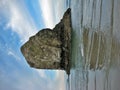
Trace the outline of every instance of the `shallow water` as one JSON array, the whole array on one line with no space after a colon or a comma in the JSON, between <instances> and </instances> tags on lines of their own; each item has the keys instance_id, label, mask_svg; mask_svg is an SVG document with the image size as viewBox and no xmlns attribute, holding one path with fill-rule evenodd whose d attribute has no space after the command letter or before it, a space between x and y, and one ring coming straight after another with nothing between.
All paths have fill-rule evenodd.
<instances>
[{"instance_id":1,"label":"shallow water","mask_svg":"<svg viewBox=\"0 0 120 90\"><path fill-rule=\"evenodd\" d=\"M71 11L72 15L71 20L72 18L72 28L73 26L72 35L72 45L71 64L71 73L67 82L67 89L70 90L120 90L120 38L120 10L120 0L71 0L70 3Z\"/></svg>"}]
</instances>

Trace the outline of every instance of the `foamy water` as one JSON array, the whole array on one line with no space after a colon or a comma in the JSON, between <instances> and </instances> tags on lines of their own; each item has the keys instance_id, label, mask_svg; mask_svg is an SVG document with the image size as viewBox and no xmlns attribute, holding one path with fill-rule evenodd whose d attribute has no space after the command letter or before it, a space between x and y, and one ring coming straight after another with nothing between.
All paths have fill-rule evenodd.
<instances>
[{"instance_id":1,"label":"foamy water","mask_svg":"<svg viewBox=\"0 0 120 90\"><path fill-rule=\"evenodd\" d=\"M73 29L72 34L72 45L71 64L71 73L69 79L67 80L67 84L66 88L69 90L120 90L120 38L120 0L73 0L69 1L71 9L72 17L72 25Z\"/></svg>"}]
</instances>

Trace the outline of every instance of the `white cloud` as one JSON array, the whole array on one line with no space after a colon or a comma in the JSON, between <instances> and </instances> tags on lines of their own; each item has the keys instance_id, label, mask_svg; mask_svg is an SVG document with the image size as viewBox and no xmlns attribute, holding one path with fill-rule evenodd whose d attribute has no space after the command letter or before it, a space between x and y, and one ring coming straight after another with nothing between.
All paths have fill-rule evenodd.
<instances>
[{"instance_id":1,"label":"white cloud","mask_svg":"<svg viewBox=\"0 0 120 90\"><path fill-rule=\"evenodd\" d=\"M39 0L41 9L42 10L42 14L46 27L48 27L53 28L55 24L54 17L53 13L54 15L52 8L53 10L51 0Z\"/></svg>"},{"instance_id":2,"label":"white cloud","mask_svg":"<svg viewBox=\"0 0 120 90\"><path fill-rule=\"evenodd\" d=\"M13 56L16 60L21 60L19 56L17 55L12 51L8 51L8 55L9 55Z\"/></svg>"},{"instance_id":3,"label":"white cloud","mask_svg":"<svg viewBox=\"0 0 120 90\"><path fill-rule=\"evenodd\" d=\"M66 90L65 75L65 71L56 71L57 75L56 74L56 79L54 85L55 83L55 88L57 88L57 90Z\"/></svg>"},{"instance_id":4,"label":"white cloud","mask_svg":"<svg viewBox=\"0 0 120 90\"><path fill-rule=\"evenodd\" d=\"M47 80L46 89L53 90L57 90L55 89L60 90L65 90L66 86L65 79L65 71L59 70L55 70L54 72L56 73L54 79L50 79L46 74L44 70L41 70L37 69L37 71L40 77L44 79L46 82ZM51 72L52 72L52 71L51 70Z\"/></svg>"},{"instance_id":5,"label":"white cloud","mask_svg":"<svg viewBox=\"0 0 120 90\"><path fill-rule=\"evenodd\" d=\"M7 28L11 28L11 30L12 30L18 34L22 42L23 42L27 41L29 37L33 35L37 32L36 27L33 20L32 21L32 17L31 17L23 3L19 1L19 2L18 4L17 0L0 0L0 10L5 17L6 15L6 17L8 21L6 27Z\"/></svg>"},{"instance_id":6,"label":"white cloud","mask_svg":"<svg viewBox=\"0 0 120 90\"><path fill-rule=\"evenodd\" d=\"M39 0L41 11L42 9L42 14L44 21L45 24L47 28L52 28L56 25L55 24L59 22L62 17L65 10L65 0L58 0L60 1L56 0Z\"/></svg>"},{"instance_id":7,"label":"white cloud","mask_svg":"<svg viewBox=\"0 0 120 90\"><path fill-rule=\"evenodd\" d=\"M37 69L36 70L40 76L42 78L46 79L47 77L45 73L45 70L41 70Z\"/></svg>"}]
</instances>

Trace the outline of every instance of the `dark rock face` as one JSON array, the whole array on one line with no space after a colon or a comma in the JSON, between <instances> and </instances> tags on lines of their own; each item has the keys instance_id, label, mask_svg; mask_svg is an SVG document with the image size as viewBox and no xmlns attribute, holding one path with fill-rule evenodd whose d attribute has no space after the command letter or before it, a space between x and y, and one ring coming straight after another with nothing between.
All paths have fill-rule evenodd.
<instances>
[{"instance_id":1,"label":"dark rock face","mask_svg":"<svg viewBox=\"0 0 120 90\"><path fill-rule=\"evenodd\" d=\"M66 70L68 74L69 73L69 69L70 53L71 31L71 12L70 7L65 13L63 17L60 22L60 23L57 24L53 30L47 28L39 31L35 36L30 37L29 41L24 44L21 48L21 50L27 61L30 66L35 68L44 69L59 69Z\"/></svg>"}]
</instances>

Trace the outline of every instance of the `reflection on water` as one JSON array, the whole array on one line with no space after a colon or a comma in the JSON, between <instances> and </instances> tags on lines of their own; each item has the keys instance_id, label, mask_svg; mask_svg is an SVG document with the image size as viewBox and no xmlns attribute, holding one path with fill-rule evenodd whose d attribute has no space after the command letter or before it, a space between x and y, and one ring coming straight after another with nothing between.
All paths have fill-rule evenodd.
<instances>
[{"instance_id":1,"label":"reflection on water","mask_svg":"<svg viewBox=\"0 0 120 90\"><path fill-rule=\"evenodd\" d=\"M69 79L67 88L69 89L67 90L120 90L120 40L120 13L120 0L71 0L70 5L70 6L72 10L72 25L73 29L72 34L72 50L71 73Z\"/></svg>"}]
</instances>

